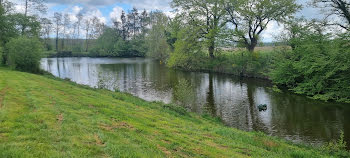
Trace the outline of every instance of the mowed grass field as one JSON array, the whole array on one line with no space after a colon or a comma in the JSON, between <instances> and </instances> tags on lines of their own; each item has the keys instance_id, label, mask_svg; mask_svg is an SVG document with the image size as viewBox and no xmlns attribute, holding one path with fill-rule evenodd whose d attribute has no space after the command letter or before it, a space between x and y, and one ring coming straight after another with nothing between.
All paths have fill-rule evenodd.
<instances>
[{"instance_id":1,"label":"mowed grass field","mask_svg":"<svg viewBox=\"0 0 350 158\"><path fill-rule=\"evenodd\" d=\"M175 106L158 103L150 103L127 94L89 88L48 76L44 76L14 71L0 67L0 158L15 157L125 157L237 157L304 157L308 158L315 157L332 157L317 149L301 145L295 145L280 139L267 136L261 133L251 132L245 132L222 125L219 120L206 116L189 113Z\"/></svg>"}]
</instances>

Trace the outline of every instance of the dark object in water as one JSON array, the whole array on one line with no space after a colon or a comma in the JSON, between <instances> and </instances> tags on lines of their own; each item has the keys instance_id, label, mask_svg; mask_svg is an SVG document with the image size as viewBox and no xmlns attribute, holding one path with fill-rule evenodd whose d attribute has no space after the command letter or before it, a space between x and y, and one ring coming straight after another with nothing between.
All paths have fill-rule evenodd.
<instances>
[{"instance_id":1,"label":"dark object in water","mask_svg":"<svg viewBox=\"0 0 350 158\"><path fill-rule=\"evenodd\" d=\"M259 112L260 111L266 111L267 109L267 105L265 104L262 104L258 105Z\"/></svg>"}]
</instances>

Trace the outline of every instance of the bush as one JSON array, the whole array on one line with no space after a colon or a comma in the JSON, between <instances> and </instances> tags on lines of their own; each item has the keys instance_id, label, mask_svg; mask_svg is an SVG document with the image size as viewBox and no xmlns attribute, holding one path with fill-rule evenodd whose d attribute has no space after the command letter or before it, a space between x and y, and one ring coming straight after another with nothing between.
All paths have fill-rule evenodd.
<instances>
[{"instance_id":1,"label":"bush","mask_svg":"<svg viewBox=\"0 0 350 158\"><path fill-rule=\"evenodd\" d=\"M322 150L333 155L336 155L338 157L349 157L350 155L350 153L346 150L346 146L347 146L345 141L344 140L344 132L341 132L340 138L336 141L332 141L325 145L321 148Z\"/></svg>"},{"instance_id":2,"label":"bush","mask_svg":"<svg viewBox=\"0 0 350 158\"><path fill-rule=\"evenodd\" d=\"M190 28L188 28L183 30L178 34L178 39L183 39L181 40L177 40L174 45L174 50L171 54L170 52L170 57L168 60L168 66L174 68L179 68L187 70L197 70L201 69L204 65L203 65L207 60L206 54L202 51L203 45L198 39L199 39L197 32L197 31Z\"/></svg>"},{"instance_id":3,"label":"bush","mask_svg":"<svg viewBox=\"0 0 350 158\"><path fill-rule=\"evenodd\" d=\"M8 51L8 65L13 68L22 71L37 73L40 71L40 61L43 55L43 46L41 42L36 38L19 37L14 39L10 40L10 42L6 44L6 47Z\"/></svg>"},{"instance_id":4,"label":"bush","mask_svg":"<svg viewBox=\"0 0 350 158\"><path fill-rule=\"evenodd\" d=\"M334 39L322 34L313 33L304 36L301 41L296 44L294 50L284 50L278 53L274 61L271 73L271 78L275 84L286 86L290 89L299 94L305 94L314 98L326 101L331 100L342 102L350 102L350 47L348 43L350 41L342 37L338 39Z\"/></svg>"}]
</instances>

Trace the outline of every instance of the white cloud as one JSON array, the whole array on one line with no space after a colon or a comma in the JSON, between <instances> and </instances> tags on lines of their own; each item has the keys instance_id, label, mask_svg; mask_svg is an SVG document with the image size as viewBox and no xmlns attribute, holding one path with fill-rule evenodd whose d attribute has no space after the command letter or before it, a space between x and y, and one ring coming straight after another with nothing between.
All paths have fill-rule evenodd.
<instances>
[{"instance_id":1,"label":"white cloud","mask_svg":"<svg viewBox=\"0 0 350 158\"><path fill-rule=\"evenodd\" d=\"M72 8L73 14L77 14L81 12L83 9L84 8L77 6L75 6Z\"/></svg>"},{"instance_id":2,"label":"white cloud","mask_svg":"<svg viewBox=\"0 0 350 158\"><path fill-rule=\"evenodd\" d=\"M114 7L112 12L109 14L110 18L110 19L115 20L121 22L121 18L120 18L122 14L123 8L122 8L118 6Z\"/></svg>"},{"instance_id":3,"label":"white cloud","mask_svg":"<svg viewBox=\"0 0 350 158\"><path fill-rule=\"evenodd\" d=\"M284 27L283 25L273 21L274 22L270 22L267 26L266 30L263 32L261 36L262 36L262 40L265 42L273 42L276 38L279 35L284 31Z\"/></svg>"},{"instance_id":4,"label":"white cloud","mask_svg":"<svg viewBox=\"0 0 350 158\"><path fill-rule=\"evenodd\" d=\"M97 17L100 21L101 22L105 24L107 23L107 21L105 17L104 17L99 9L95 9L95 10L88 11L85 15L86 18L90 18L92 19L93 17Z\"/></svg>"}]
</instances>

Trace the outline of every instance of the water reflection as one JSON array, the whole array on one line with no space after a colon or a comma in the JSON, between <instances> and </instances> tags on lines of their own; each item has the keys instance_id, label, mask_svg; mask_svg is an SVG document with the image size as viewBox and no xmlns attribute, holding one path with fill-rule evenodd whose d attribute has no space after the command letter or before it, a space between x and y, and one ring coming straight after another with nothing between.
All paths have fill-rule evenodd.
<instances>
[{"instance_id":1,"label":"water reflection","mask_svg":"<svg viewBox=\"0 0 350 158\"><path fill-rule=\"evenodd\" d=\"M51 58L42 60L42 68L61 78L68 78L75 82L97 88L105 88L111 90L118 90L129 93L149 101L162 101L169 104L173 99L173 90L179 79L184 78L190 82L195 93L194 103L192 110L198 113L208 113L214 116L220 117L226 125L249 131L255 130L264 132L268 134L285 138L297 142L303 142L315 144L319 144L326 141L339 138L340 131L344 131L347 142L350 142L350 105L344 104L328 103L312 100L302 96L295 95L288 93L275 93L269 89L270 83L251 79L240 79L232 76L207 73L184 72L169 69L155 61L149 59L137 58L120 59L102 58ZM268 104L268 110L260 113L256 106L260 104Z\"/></svg>"}]
</instances>

